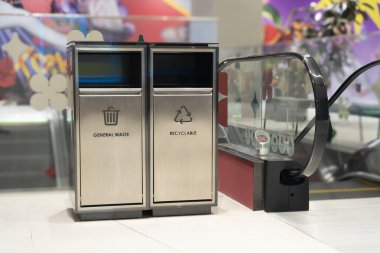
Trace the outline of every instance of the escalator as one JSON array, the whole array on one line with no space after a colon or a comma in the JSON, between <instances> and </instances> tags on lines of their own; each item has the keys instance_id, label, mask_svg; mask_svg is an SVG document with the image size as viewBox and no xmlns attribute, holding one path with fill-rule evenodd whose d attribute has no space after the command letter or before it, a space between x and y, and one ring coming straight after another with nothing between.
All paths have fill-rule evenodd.
<instances>
[{"instance_id":1,"label":"escalator","mask_svg":"<svg viewBox=\"0 0 380 253\"><path fill-rule=\"evenodd\" d=\"M236 185L240 182L230 182L222 175L236 176L223 164L228 161L222 157L228 153L254 163L254 171L253 176L254 210L277 211L292 211L309 210L309 178L317 169L327 143L329 120L327 95L321 72L313 58L306 54L284 53L283 54L259 56L227 60L220 64L220 90L224 90L226 94L219 99L219 118L226 120L220 124L221 133L225 134L219 137L221 156L219 167L220 190L230 196L234 193L223 190L232 188L227 184Z\"/></svg>"},{"instance_id":2,"label":"escalator","mask_svg":"<svg viewBox=\"0 0 380 253\"><path fill-rule=\"evenodd\" d=\"M363 135L371 131L372 139L363 145L356 144L345 147L332 143L328 143L323 159L316 176L320 179L313 186L311 190L311 199L328 199L349 198L380 197L380 165L379 167L380 148L379 129L373 123L379 116L378 112L379 108L376 106L369 107L356 104L350 107L348 113L357 115L360 141L363 142ZM349 86L356 84L357 79L380 65L380 61L378 60L369 63L360 68L353 73L346 79L329 100L330 112L335 112L335 108L338 100ZM377 128L377 133L373 132L371 128ZM362 119L364 116L368 120ZM334 129L334 122L332 126ZM372 119L370 122L369 117Z\"/></svg>"},{"instance_id":3,"label":"escalator","mask_svg":"<svg viewBox=\"0 0 380 253\"><path fill-rule=\"evenodd\" d=\"M0 123L0 190L19 189L19 190L49 188L64 187L68 185L68 160L66 139L64 135L63 120L61 113L54 111L49 111L39 112L28 106L9 106L1 110Z\"/></svg>"},{"instance_id":4,"label":"escalator","mask_svg":"<svg viewBox=\"0 0 380 253\"><path fill-rule=\"evenodd\" d=\"M329 166L321 168L326 159L325 147L328 140L332 138L332 129L329 123L329 114L328 109L357 76L380 62L374 62L359 69L346 80L332 97L328 101L321 72L313 59L307 55L291 53L233 59L228 60L220 64L220 85L222 93L219 99L220 117L225 121L220 123L219 150L240 158L253 163L253 195L253 210L283 211L308 210L309 190L311 199L321 199L339 195L356 197L359 191L378 196L380 190L377 184L378 174L376 165L378 143L377 139L354 153L341 155L341 166ZM231 179L223 179L224 174L234 177L230 170L223 165L227 160L223 158L219 164L220 170L220 190L233 198L234 194ZM260 156L260 143L254 136L260 129L268 133L270 141L266 148L270 150L268 156ZM350 178L358 178L361 180L346 181L337 186L325 183L329 177L334 181ZM235 161L228 164L232 167L240 162ZM334 156L335 161L340 157Z\"/></svg>"}]
</instances>

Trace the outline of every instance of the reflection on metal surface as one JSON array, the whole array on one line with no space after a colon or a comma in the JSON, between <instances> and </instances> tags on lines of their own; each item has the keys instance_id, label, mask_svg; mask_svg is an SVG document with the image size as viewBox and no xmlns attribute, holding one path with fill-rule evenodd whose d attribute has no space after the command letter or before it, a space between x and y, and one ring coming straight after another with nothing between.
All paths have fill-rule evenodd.
<instances>
[{"instance_id":1,"label":"reflection on metal surface","mask_svg":"<svg viewBox=\"0 0 380 253\"><path fill-rule=\"evenodd\" d=\"M111 96L97 95L85 95L80 97L80 123L81 171L81 205L97 205L131 203L142 203L142 183L143 179L142 150L142 133L141 118L143 113L141 109L142 98L141 95L115 95ZM114 118L108 118L109 125L105 126L103 111L111 106L115 108L123 108L118 115L118 124L115 124Z\"/></svg>"},{"instance_id":2,"label":"reflection on metal surface","mask_svg":"<svg viewBox=\"0 0 380 253\"><path fill-rule=\"evenodd\" d=\"M154 212L161 209L178 210L178 205L190 208L203 206L210 212L210 206L217 204L216 171L216 112L217 93L216 84L216 59L218 50L216 45L195 45L191 47L161 46L151 48L150 59L151 63L150 72L152 76L151 83L151 108L150 117L151 121L150 160L150 183L152 198L150 203Z\"/></svg>"},{"instance_id":3,"label":"reflection on metal surface","mask_svg":"<svg viewBox=\"0 0 380 253\"><path fill-rule=\"evenodd\" d=\"M154 202L168 201L199 200L210 200L212 195L212 173L213 151L212 98L212 94L207 95L201 94L190 94L186 95L154 95L154 155ZM184 103L190 112L191 110L192 121L182 122L173 121L173 113L178 112L176 108L181 108Z\"/></svg>"},{"instance_id":4,"label":"reflection on metal surface","mask_svg":"<svg viewBox=\"0 0 380 253\"><path fill-rule=\"evenodd\" d=\"M145 85L141 85L145 82L145 46L127 45L113 45L82 42L71 42L68 47L68 74L73 75L70 92L72 97L68 112L72 114L71 129L72 142L73 172L75 192L75 211L82 216L88 214L94 219L98 215L120 211L130 216L139 216L146 205L146 185L145 114ZM104 69L93 68L88 59L97 59L108 60L115 55L120 57L113 61L104 61L100 64ZM124 78L129 77L132 71L135 78L131 79ZM116 77L116 83L112 78L108 80L109 76Z\"/></svg>"}]
</instances>

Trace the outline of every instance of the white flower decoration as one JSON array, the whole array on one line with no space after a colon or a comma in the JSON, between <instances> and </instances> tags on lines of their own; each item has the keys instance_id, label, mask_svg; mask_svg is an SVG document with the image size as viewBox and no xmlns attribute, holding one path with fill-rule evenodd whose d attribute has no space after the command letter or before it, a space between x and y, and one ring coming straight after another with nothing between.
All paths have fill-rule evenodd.
<instances>
[{"instance_id":1,"label":"white flower decoration","mask_svg":"<svg viewBox=\"0 0 380 253\"><path fill-rule=\"evenodd\" d=\"M92 31L88 33L86 37L84 35L81 31L77 30L73 30L69 32L67 36L67 40L68 42L73 41L104 41L102 33L96 30L92 30Z\"/></svg>"},{"instance_id":2,"label":"white flower decoration","mask_svg":"<svg viewBox=\"0 0 380 253\"><path fill-rule=\"evenodd\" d=\"M43 74L36 74L31 78L30 83L30 88L37 93L31 97L30 102L31 106L37 110L43 110L49 106L49 105L53 108L60 111L66 108L68 104L68 100L65 94L61 93L66 90L67 86L67 81L65 76L61 74L57 74L50 78L50 82Z\"/></svg>"}]
</instances>

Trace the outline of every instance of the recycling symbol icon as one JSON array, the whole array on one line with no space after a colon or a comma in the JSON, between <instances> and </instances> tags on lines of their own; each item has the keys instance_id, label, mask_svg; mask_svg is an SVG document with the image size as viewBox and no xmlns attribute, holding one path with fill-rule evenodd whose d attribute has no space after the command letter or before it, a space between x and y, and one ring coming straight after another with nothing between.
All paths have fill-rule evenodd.
<instances>
[{"instance_id":1,"label":"recycling symbol icon","mask_svg":"<svg viewBox=\"0 0 380 253\"><path fill-rule=\"evenodd\" d=\"M176 122L178 122L182 124L185 122L192 122L191 111L190 113L186 107L182 105L180 109L178 110L174 120Z\"/></svg>"}]
</instances>

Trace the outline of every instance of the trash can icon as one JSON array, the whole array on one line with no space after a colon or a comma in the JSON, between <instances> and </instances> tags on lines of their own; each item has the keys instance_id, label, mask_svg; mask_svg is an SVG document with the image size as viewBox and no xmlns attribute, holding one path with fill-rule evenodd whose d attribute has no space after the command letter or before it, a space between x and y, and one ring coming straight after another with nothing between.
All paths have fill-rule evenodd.
<instances>
[{"instance_id":1,"label":"trash can icon","mask_svg":"<svg viewBox=\"0 0 380 253\"><path fill-rule=\"evenodd\" d=\"M118 123L118 114L119 110L118 110L111 106L112 107L109 107L105 110L103 110L104 118L104 124L107 125L117 125Z\"/></svg>"}]
</instances>

